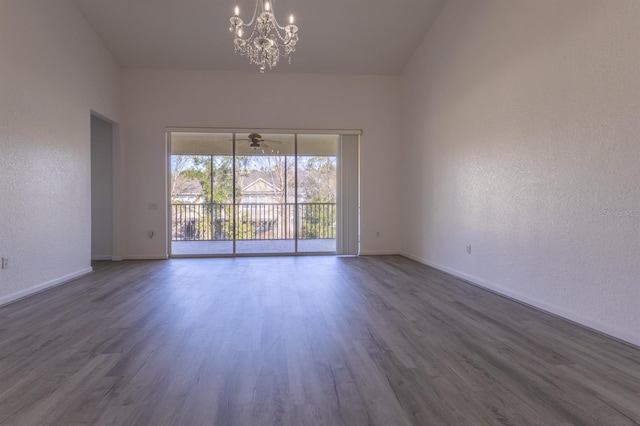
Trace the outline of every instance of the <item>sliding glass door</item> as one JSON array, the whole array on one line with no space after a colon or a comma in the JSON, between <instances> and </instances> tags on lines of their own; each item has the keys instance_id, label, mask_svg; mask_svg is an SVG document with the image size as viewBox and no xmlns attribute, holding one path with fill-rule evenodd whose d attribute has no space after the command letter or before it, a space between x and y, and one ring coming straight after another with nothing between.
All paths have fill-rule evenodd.
<instances>
[{"instance_id":1,"label":"sliding glass door","mask_svg":"<svg viewBox=\"0 0 640 426\"><path fill-rule=\"evenodd\" d=\"M338 135L304 135L298 135L297 154L298 200L297 213L299 234L298 239L298 253L336 251L337 216L336 212L337 190L337 155Z\"/></svg>"},{"instance_id":2,"label":"sliding glass door","mask_svg":"<svg viewBox=\"0 0 640 426\"><path fill-rule=\"evenodd\" d=\"M334 134L219 133L170 132L171 155L170 160L170 244L172 256L204 256L265 254L336 253L338 233L338 152L340 137Z\"/></svg>"}]
</instances>

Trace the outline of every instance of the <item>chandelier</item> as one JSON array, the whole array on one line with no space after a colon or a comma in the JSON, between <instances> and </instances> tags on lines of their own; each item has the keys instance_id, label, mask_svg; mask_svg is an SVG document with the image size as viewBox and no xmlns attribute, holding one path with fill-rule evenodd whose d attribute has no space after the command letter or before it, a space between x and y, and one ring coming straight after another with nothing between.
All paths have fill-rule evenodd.
<instances>
[{"instance_id":1,"label":"chandelier","mask_svg":"<svg viewBox=\"0 0 640 426\"><path fill-rule=\"evenodd\" d=\"M234 35L235 52L248 57L250 62L258 65L261 73L264 73L267 66L271 69L277 65L281 57L289 57L289 64L291 60L290 55L296 51L295 47L298 41L298 28L294 23L294 17L290 14L288 26L280 26L273 12L273 0L256 0L256 4L252 19L247 25L239 16L240 12L236 5L234 15L230 19L231 25L229 29Z\"/></svg>"}]
</instances>

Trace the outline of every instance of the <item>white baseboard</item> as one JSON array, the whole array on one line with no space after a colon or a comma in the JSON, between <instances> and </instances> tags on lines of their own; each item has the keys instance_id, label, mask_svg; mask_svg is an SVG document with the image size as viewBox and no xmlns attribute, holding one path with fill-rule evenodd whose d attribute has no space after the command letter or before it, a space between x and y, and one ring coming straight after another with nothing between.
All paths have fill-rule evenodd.
<instances>
[{"instance_id":1,"label":"white baseboard","mask_svg":"<svg viewBox=\"0 0 640 426\"><path fill-rule=\"evenodd\" d=\"M118 262L123 261L123 257L121 256L115 256L115 255L111 257L111 260L115 262Z\"/></svg>"},{"instance_id":2,"label":"white baseboard","mask_svg":"<svg viewBox=\"0 0 640 426\"><path fill-rule=\"evenodd\" d=\"M93 272L93 268L89 267L61 277L28 288L2 297L0 297L0 306L6 305L21 299L46 290L56 286L61 285Z\"/></svg>"},{"instance_id":3,"label":"white baseboard","mask_svg":"<svg viewBox=\"0 0 640 426\"><path fill-rule=\"evenodd\" d=\"M93 261L103 261L107 260L111 261L112 259L112 255L94 255L96 256L92 256L91 259Z\"/></svg>"},{"instance_id":4,"label":"white baseboard","mask_svg":"<svg viewBox=\"0 0 640 426\"><path fill-rule=\"evenodd\" d=\"M166 260L169 258L167 254L163 255L126 255L122 258L119 260Z\"/></svg>"},{"instance_id":5,"label":"white baseboard","mask_svg":"<svg viewBox=\"0 0 640 426\"><path fill-rule=\"evenodd\" d=\"M550 304L493 284L482 280L476 277L457 270L405 252L400 255L444 272L471 284L478 286L513 300L549 314L560 317L618 340L623 341L637 347L640 347L640 336L631 334L626 331L589 319L560 307Z\"/></svg>"},{"instance_id":6,"label":"white baseboard","mask_svg":"<svg viewBox=\"0 0 640 426\"><path fill-rule=\"evenodd\" d=\"M378 250L367 250L359 252L359 255L366 256L377 256L396 255L400 255L402 254L398 251Z\"/></svg>"}]
</instances>

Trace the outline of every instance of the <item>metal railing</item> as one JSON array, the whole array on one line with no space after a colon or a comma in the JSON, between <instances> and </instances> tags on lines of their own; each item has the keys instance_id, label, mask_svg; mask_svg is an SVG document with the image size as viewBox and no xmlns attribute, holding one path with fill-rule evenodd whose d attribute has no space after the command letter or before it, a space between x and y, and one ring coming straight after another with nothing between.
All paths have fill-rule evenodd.
<instances>
[{"instance_id":1,"label":"metal railing","mask_svg":"<svg viewBox=\"0 0 640 426\"><path fill-rule=\"evenodd\" d=\"M172 241L232 241L234 234L234 204L215 204L172 204ZM235 205L235 240L271 240L292 239L296 237L296 205L292 203L241 203ZM298 239L336 239L336 203L298 203Z\"/></svg>"}]
</instances>

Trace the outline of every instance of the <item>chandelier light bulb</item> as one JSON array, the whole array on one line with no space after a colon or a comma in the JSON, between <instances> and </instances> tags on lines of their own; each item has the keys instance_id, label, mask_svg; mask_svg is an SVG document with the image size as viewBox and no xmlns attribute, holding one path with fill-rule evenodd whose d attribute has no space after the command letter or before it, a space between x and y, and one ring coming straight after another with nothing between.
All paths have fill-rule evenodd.
<instances>
[{"instance_id":1,"label":"chandelier light bulb","mask_svg":"<svg viewBox=\"0 0 640 426\"><path fill-rule=\"evenodd\" d=\"M270 11L271 7L270 3L269 1L265 1L264 5L264 9L267 11Z\"/></svg>"},{"instance_id":2,"label":"chandelier light bulb","mask_svg":"<svg viewBox=\"0 0 640 426\"><path fill-rule=\"evenodd\" d=\"M239 16L239 6L235 6L234 12L235 16Z\"/></svg>"},{"instance_id":3,"label":"chandelier light bulb","mask_svg":"<svg viewBox=\"0 0 640 426\"><path fill-rule=\"evenodd\" d=\"M289 23L292 24L294 23L294 16L292 13L289 18Z\"/></svg>"}]
</instances>

